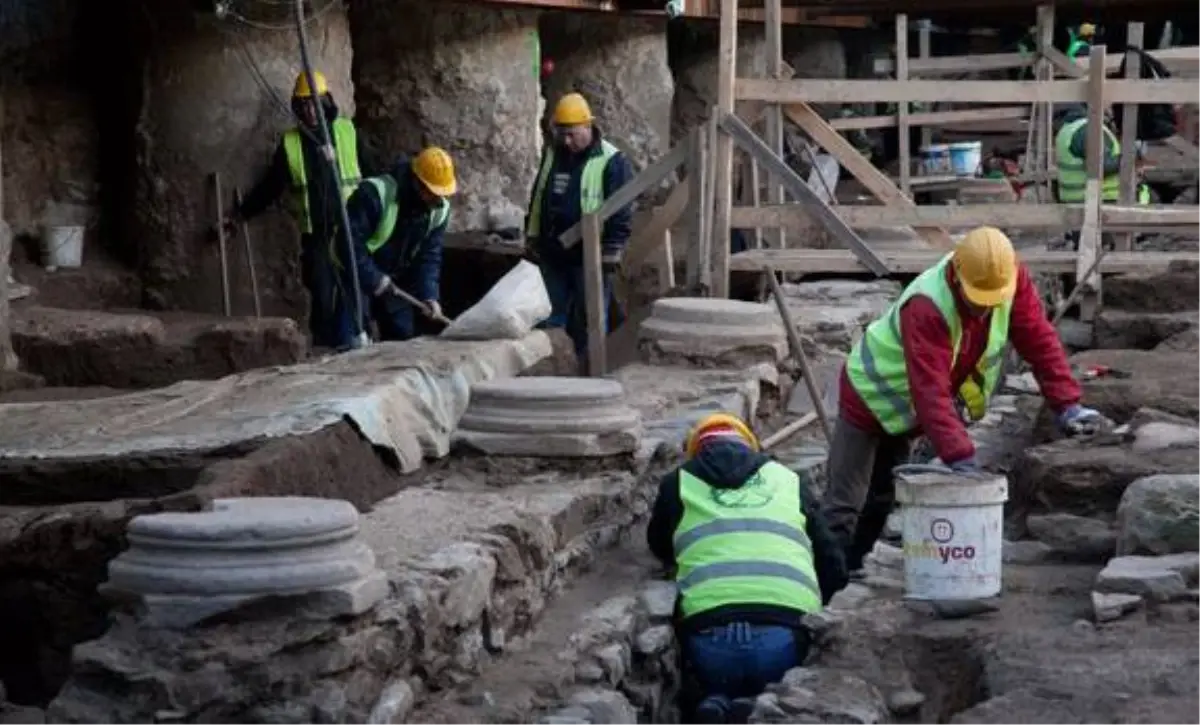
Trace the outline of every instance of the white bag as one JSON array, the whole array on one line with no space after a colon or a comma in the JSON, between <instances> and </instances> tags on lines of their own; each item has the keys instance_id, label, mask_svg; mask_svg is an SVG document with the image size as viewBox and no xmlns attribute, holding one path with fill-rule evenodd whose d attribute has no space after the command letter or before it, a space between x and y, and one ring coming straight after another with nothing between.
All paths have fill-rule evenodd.
<instances>
[{"instance_id":1,"label":"white bag","mask_svg":"<svg viewBox=\"0 0 1200 725\"><path fill-rule=\"evenodd\" d=\"M441 333L442 337L453 339L487 340L502 339L520 339L528 335L538 323L547 318L551 312L551 303L539 268L526 260L522 260L511 270L476 304L459 316Z\"/></svg>"}]
</instances>

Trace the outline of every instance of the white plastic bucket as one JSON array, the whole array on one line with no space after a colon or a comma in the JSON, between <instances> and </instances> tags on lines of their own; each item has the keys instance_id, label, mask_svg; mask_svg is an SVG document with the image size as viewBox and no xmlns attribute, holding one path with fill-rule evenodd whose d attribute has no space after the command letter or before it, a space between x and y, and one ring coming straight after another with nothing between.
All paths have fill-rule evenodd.
<instances>
[{"instance_id":1,"label":"white plastic bucket","mask_svg":"<svg viewBox=\"0 0 1200 725\"><path fill-rule=\"evenodd\" d=\"M982 161L982 142L965 142L949 144L949 155L952 172L958 176L975 176L979 171Z\"/></svg>"},{"instance_id":2,"label":"white plastic bucket","mask_svg":"<svg viewBox=\"0 0 1200 725\"><path fill-rule=\"evenodd\" d=\"M999 475L968 476L944 473L898 474L896 483L897 501L902 504L902 527L906 598L920 600L971 600L991 597L1000 593L1002 585L1003 506L1007 499L1008 487L1006 477Z\"/></svg>"},{"instance_id":3,"label":"white plastic bucket","mask_svg":"<svg viewBox=\"0 0 1200 725\"><path fill-rule=\"evenodd\" d=\"M950 146L943 144L933 144L921 148L921 166L923 174L930 175L946 174L951 172L950 153Z\"/></svg>"},{"instance_id":4,"label":"white plastic bucket","mask_svg":"<svg viewBox=\"0 0 1200 725\"><path fill-rule=\"evenodd\" d=\"M85 226L79 225L52 225L44 228L42 238L44 265L49 271L59 267L76 268L82 265Z\"/></svg>"}]
</instances>

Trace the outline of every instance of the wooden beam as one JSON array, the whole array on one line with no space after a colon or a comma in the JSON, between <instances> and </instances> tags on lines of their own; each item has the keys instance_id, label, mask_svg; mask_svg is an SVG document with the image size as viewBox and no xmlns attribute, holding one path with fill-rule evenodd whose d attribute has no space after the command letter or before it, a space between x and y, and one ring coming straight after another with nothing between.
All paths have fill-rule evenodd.
<instances>
[{"instance_id":1,"label":"wooden beam","mask_svg":"<svg viewBox=\"0 0 1200 725\"><path fill-rule=\"evenodd\" d=\"M646 191L657 186L681 164L686 160L688 153L687 143L681 142L661 157L652 163L627 183L611 195L595 213L602 223L618 211L632 203ZM582 239L582 221L560 234L559 239L565 248L571 248Z\"/></svg>"},{"instance_id":2,"label":"wooden beam","mask_svg":"<svg viewBox=\"0 0 1200 725\"><path fill-rule=\"evenodd\" d=\"M692 150L689 162L687 184L688 188L691 243L687 246L686 267L686 283L689 289L700 289L711 282L705 272L710 266L710 257L707 246L708 232L707 216L712 210L707 204L708 177L710 168L708 149L708 121L692 130L690 135Z\"/></svg>"},{"instance_id":3,"label":"wooden beam","mask_svg":"<svg viewBox=\"0 0 1200 725\"><path fill-rule=\"evenodd\" d=\"M1080 228L1084 219L1084 204L1024 204L1016 203L902 207L839 205L836 212L846 225L856 229L912 226L965 228L985 225L1003 228L1036 228L1055 229ZM1145 206L1129 206L1103 205L1098 214L1104 228L1112 230L1194 230L1200 223L1200 207L1177 205ZM804 209L794 204L733 208L731 216L734 228L768 227L793 224L808 216ZM954 247L952 242L944 250Z\"/></svg>"},{"instance_id":4,"label":"wooden beam","mask_svg":"<svg viewBox=\"0 0 1200 725\"><path fill-rule=\"evenodd\" d=\"M898 147L900 188L903 194L911 197L911 151L909 127L910 105L907 101L897 104ZM908 51L908 30L907 15L903 14L896 15L896 72L895 76L898 81L908 81L909 64Z\"/></svg>"},{"instance_id":5,"label":"wooden beam","mask_svg":"<svg viewBox=\"0 0 1200 725\"><path fill-rule=\"evenodd\" d=\"M653 254L663 236L675 225L688 205L690 194L689 183L681 183L674 186L664 203L652 211L644 225L633 233L627 245L622 258L622 265L625 270L633 271Z\"/></svg>"},{"instance_id":6,"label":"wooden beam","mask_svg":"<svg viewBox=\"0 0 1200 725\"><path fill-rule=\"evenodd\" d=\"M927 19L920 20L920 24L918 44L918 51L920 59L928 59L931 55L931 22ZM927 126L922 126L921 133L921 147L924 148L932 144L932 129ZM912 68L910 63L908 70L910 77L912 74ZM912 116L909 123L913 122Z\"/></svg>"},{"instance_id":7,"label":"wooden beam","mask_svg":"<svg viewBox=\"0 0 1200 725\"><path fill-rule=\"evenodd\" d=\"M909 114L908 120L909 126L923 126L923 136L930 126L950 125L1025 119L1029 116L1029 108L1022 106L1012 106L928 112L916 112ZM897 126L898 120L896 116L874 116L870 117L851 117L828 120L831 127L838 131L865 129L888 128Z\"/></svg>"},{"instance_id":8,"label":"wooden beam","mask_svg":"<svg viewBox=\"0 0 1200 725\"><path fill-rule=\"evenodd\" d=\"M587 354L588 376L599 377L606 373L607 361L606 341L607 337L607 309L601 260L601 234L602 222L598 214L588 214L580 221L583 225L583 273L585 306L587 327Z\"/></svg>"},{"instance_id":9,"label":"wooden beam","mask_svg":"<svg viewBox=\"0 0 1200 725\"><path fill-rule=\"evenodd\" d=\"M752 250L734 255L731 264L733 270L739 272L760 272L771 267L781 273L804 274L871 274L849 250L827 249L792 249L784 250ZM1134 252L1107 252L1101 260L1099 267L1102 273L1163 273L1174 262L1200 263L1200 252L1160 252L1138 251ZM880 251L879 255L895 275L919 274L940 260L947 253L937 250ZM1018 251L1019 260L1034 272L1073 274L1076 269L1076 253L1072 251L1052 251L1040 249Z\"/></svg>"},{"instance_id":10,"label":"wooden beam","mask_svg":"<svg viewBox=\"0 0 1200 725\"><path fill-rule=\"evenodd\" d=\"M665 295L675 287L675 275L674 252L672 244L672 235L669 228L661 233L660 257L657 266L658 271L659 293Z\"/></svg>"},{"instance_id":11,"label":"wooden beam","mask_svg":"<svg viewBox=\"0 0 1200 725\"><path fill-rule=\"evenodd\" d=\"M1100 304L1101 286L1101 277L1097 275L1088 276L1087 272L1095 265L1101 246L1102 223L1100 213L1104 175L1105 142L1105 73L1093 73L1088 78L1088 115L1085 154L1087 177L1085 188L1084 217L1079 239L1075 285L1088 288L1079 296L1080 320L1090 322L1094 320ZM1092 67L1102 67L1106 53L1104 45L1091 46L1089 57Z\"/></svg>"},{"instance_id":12,"label":"wooden beam","mask_svg":"<svg viewBox=\"0 0 1200 725\"><path fill-rule=\"evenodd\" d=\"M791 68L784 76L783 45L781 20L782 14L782 0L765 0L764 4L766 31L766 77L779 79L791 76ZM784 157L784 131L783 110L777 103L767 108L766 131L767 142L773 153L782 158ZM768 173L768 202L781 204L786 201L785 188L781 180ZM771 230L771 247L780 249L786 247L786 229L779 227Z\"/></svg>"},{"instance_id":13,"label":"wooden beam","mask_svg":"<svg viewBox=\"0 0 1200 725\"><path fill-rule=\"evenodd\" d=\"M733 142L727 134L717 132L714 159L714 205L711 237L713 266L712 294L719 299L729 297L730 211L732 207L732 184ZM736 97L738 29L737 25L738 0L721 0L720 26L718 60L717 105L716 119L722 119L734 113Z\"/></svg>"},{"instance_id":14,"label":"wooden beam","mask_svg":"<svg viewBox=\"0 0 1200 725\"><path fill-rule=\"evenodd\" d=\"M1034 154L1040 154L1040 159L1034 162L1034 168L1049 171L1055 169L1056 165L1053 123L1053 103L1046 103L1041 106L1040 118L1035 119L1036 126L1029 129L1039 143L1035 145ZM1051 4L1039 5L1036 11L1039 55L1037 76L1039 80L1053 78L1053 64L1046 58L1046 52L1053 47L1053 41L1055 22L1055 6ZM1043 202L1043 195L1050 196L1052 189L1048 186L1037 185L1036 190L1036 198L1039 204Z\"/></svg>"},{"instance_id":15,"label":"wooden beam","mask_svg":"<svg viewBox=\"0 0 1200 725\"><path fill-rule=\"evenodd\" d=\"M1030 57L1017 53L996 53L914 58L910 60L909 75L926 76L952 75L967 72L982 72L1024 67L1030 64ZM1200 63L1200 46L1182 47L1149 51L1150 55L1161 61L1172 74L1195 73ZM890 58L876 58L873 65L874 74L884 76L893 75L896 63ZM1106 56L1105 69L1109 74L1119 70L1122 55ZM1086 59L1075 59L1074 64L1086 74L1091 67Z\"/></svg>"},{"instance_id":16,"label":"wooden beam","mask_svg":"<svg viewBox=\"0 0 1200 725\"><path fill-rule=\"evenodd\" d=\"M842 244L853 251L867 267L880 276L888 274L886 266L849 226L845 224L837 215L782 159L777 156L739 119L731 113L727 113L720 120L721 128L747 152L757 158L762 165L775 175L788 187L788 191L801 202L802 207L825 226Z\"/></svg>"},{"instance_id":17,"label":"wooden beam","mask_svg":"<svg viewBox=\"0 0 1200 725\"><path fill-rule=\"evenodd\" d=\"M1138 115L1136 106L1126 105L1122 110L1121 128L1120 187L1120 204L1129 205L1136 203L1138 181L1136 177L1137 142L1137 125ZM1130 22L1127 28L1127 45L1139 47L1144 46L1144 25L1140 22ZM1140 78L1140 56L1136 53L1128 52L1125 54L1126 64L1126 78ZM1133 234L1120 234L1116 241L1116 249L1127 252L1133 248Z\"/></svg>"},{"instance_id":18,"label":"wooden beam","mask_svg":"<svg viewBox=\"0 0 1200 725\"><path fill-rule=\"evenodd\" d=\"M932 80L773 80L745 78L737 81L737 98L744 100L756 100L771 103L855 103L871 101L882 103L921 102L946 102L1012 104L1021 103L1083 103L1087 101L1087 80L1030 81ZM1163 103L1176 104L1200 102L1200 87L1195 80L1171 78L1153 81L1112 81L1106 89L1106 98L1113 103Z\"/></svg>"},{"instance_id":19,"label":"wooden beam","mask_svg":"<svg viewBox=\"0 0 1200 725\"><path fill-rule=\"evenodd\" d=\"M1045 59L1049 61L1056 73L1071 78L1076 79L1085 78L1088 74L1088 70L1082 67L1063 53L1050 44L1041 50Z\"/></svg>"},{"instance_id":20,"label":"wooden beam","mask_svg":"<svg viewBox=\"0 0 1200 725\"><path fill-rule=\"evenodd\" d=\"M789 119L803 130L823 148L832 155L879 200L889 209L913 209L915 205L911 198L903 194L889 178L873 165L806 103L791 104L784 110ZM954 247L954 241L938 224L918 226L915 231L928 243L935 247L948 250Z\"/></svg>"}]
</instances>

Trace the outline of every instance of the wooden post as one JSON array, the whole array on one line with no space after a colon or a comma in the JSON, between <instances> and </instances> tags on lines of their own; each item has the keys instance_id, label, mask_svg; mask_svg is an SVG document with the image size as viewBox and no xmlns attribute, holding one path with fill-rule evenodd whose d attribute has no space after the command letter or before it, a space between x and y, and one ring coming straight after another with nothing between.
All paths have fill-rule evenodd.
<instances>
[{"instance_id":1,"label":"wooden post","mask_svg":"<svg viewBox=\"0 0 1200 725\"><path fill-rule=\"evenodd\" d=\"M586 311L587 331L588 375L595 377L603 376L606 371L606 317L607 311L603 283L603 274L601 264L601 222L598 214L589 214L582 217L584 294Z\"/></svg>"},{"instance_id":2,"label":"wooden post","mask_svg":"<svg viewBox=\"0 0 1200 725\"><path fill-rule=\"evenodd\" d=\"M1098 308L1101 291L1100 276L1086 277L1087 270L1091 268L1101 247L1101 233L1100 210L1102 199L1104 148L1104 74L1105 46L1092 46L1090 56L1090 71L1088 79L1088 114L1085 161L1087 175L1084 204L1084 222L1081 230L1076 264L1077 286L1089 286L1080 296L1080 320L1086 322L1093 321Z\"/></svg>"},{"instance_id":3,"label":"wooden post","mask_svg":"<svg viewBox=\"0 0 1200 725\"><path fill-rule=\"evenodd\" d=\"M705 179L708 174L708 163L706 145L708 127L706 123L693 129L690 136L691 151L689 161L687 182L689 186L689 229L691 242L687 250L686 263L686 283L689 289L698 289L702 283L701 271L704 266L703 255L706 246L703 242L705 231Z\"/></svg>"},{"instance_id":4,"label":"wooden post","mask_svg":"<svg viewBox=\"0 0 1200 725\"><path fill-rule=\"evenodd\" d=\"M779 79L784 78L782 52L782 0L764 0L764 18L766 42L766 74L768 78ZM769 104L766 115L766 140L772 151L782 158L784 157L784 126L782 105L778 104ZM770 204L783 204L787 199L782 181L768 174L769 183L768 198ZM781 226L770 230L771 246L776 249L786 248L786 230Z\"/></svg>"},{"instance_id":5,"label":"wooden post","mask_svg":"<svg viewBox=\"0 0 1200 725\"><path fill-rule=\"evenodd\" d=\"M911 155L909 125L910 104L906 102L897 103L897 120L899 151L899 172L900 188L905 195L911 197ZM908 81L908 23L906 14L898 14L895 19L896 47L895 77L899 81Z\"/></svg>"},{"instance_id":6,"label":"wooden post","mask_svg":"<svg viewBox=\"0 0 1200 725\"><path fill-rule=\"evenodd\" d=\"M714 202L713 225L711 237L713 266L713 297L728 298L730 288L730 220L732 205L732 176L733 144L728 134L717 131L714 157ZM738 0L721 0L717 99L718 111L715 118L723 118L725 114L732 114L735 109L735 94L737 77L736 56L738 41Z\"/></svg>"},{"instance_id":7,"label":"wooden post","mask_svg":"<svg viewBox=\"0 0 1200 725\"><path fill-rule=\"evenodd\" d=\"M744 206L756 207L760 206L759 177L759 168L755 159L747 155L742 160L740 167L741 192L739 196L739 205ZM750 247L756 249L761 249L763 242L762 227L757 227L752 230L752 236Z\"/></svg>"},{"instance_id":8,"label":"wooden post","mask_svg":"<svg viewBox=\"0 0 1200 725\"><path fill-rule=\"evenodd\" d=\"M713 248L713 233L715 221L716 163L715 157L717 140L719 136L717 110L714 106L704 128L707 160L709 167L705 180L703 205L704 211L701 244L701 285L705 295L712 295L714 289L715 263L715 254Z\"/></svg>"},{"instance_id":9,"label":"wooden post","mask_svg":"<svg viewBox=\"0 0 1200 725\"><path fill-rule=\"evenodd\" d=\"M658 265L658 272L659 290L662 295L671 291L675 286L674 255L672 245L672 235L669 228L662 235L663 240Z\"/></svg>"},{"instance_id":10,"label":"wooden post","mask_svg":"<svg viewBox=\"0 0 1200 725\"><path fill-rule=\"evenodd\" d=\"M1128 103L1123 108L1121 122L1120 193L1120 203L1124 206L1136 204L1138 181L1136 177L1136 169L1137 151L1136 147L1138 114L1137 105ZM1144 39L1144 25L1140 22L1132 22L1128 25L1127 46L1143 47ZM1125 58L1127 79L1137 79L1140 75L1140 56L1127 50ZM1116 251L1130 251L1133 245L1134 233L1123 233L1116 236Z\"/></svg>"},{"instance_id":11,"label":"wooden post","mask_svg":"<svg viewBox=\"0 0 1200 725\"><path fill-rule=\"evenodd\" d=\"M931 58L931 20L924 19L919 22L920 27L918 39L918 52L921 59ZM932 144L932 127L927 125L921 126L921 140L922 148L926 148Z\"/></svg>"},{"instance_id":12,"label":"wooden post","mask_svg":"<svg viewBox=\"0 0 1200 725\"><path fill-rule=\"evenodd\" d=\"M1038 47L1038 79L1054 80L1054 66L1046 55L1053 47L1055 16L1054 5L1048 4L1037 7ZM1031 118L1030 123L1037 123L1041 126L1037 135L1041 137L1040 151L1042 162L1037 166L1049 174L1057 167L1054 156L1053 103L1042 104L1040 119ZM1049 181L1036 186L1039 203L1043 197L1043 189L1049 190ZM1044 194L1051 203L1055 201L1052 194Z\"/></svg>"}]
</instances>

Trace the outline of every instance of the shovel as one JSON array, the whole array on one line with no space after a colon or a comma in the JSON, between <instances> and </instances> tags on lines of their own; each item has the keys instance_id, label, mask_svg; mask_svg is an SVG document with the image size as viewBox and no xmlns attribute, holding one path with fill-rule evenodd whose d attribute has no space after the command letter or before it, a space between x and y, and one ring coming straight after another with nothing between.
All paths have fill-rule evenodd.
<instances>
[{"instance_id":1,"label":"shovel","mask_svg":"<svg viewBox=\"0 0 1200 725\"><path fill-rule=\"evenodd\" d=\"M409 294L403 290L393 286L390 292L395 296L411 304L426 317L437 322L447 325L451 324L452 320L439 313L435 314L426 303Z\"/></svg>"}]
</instances>

